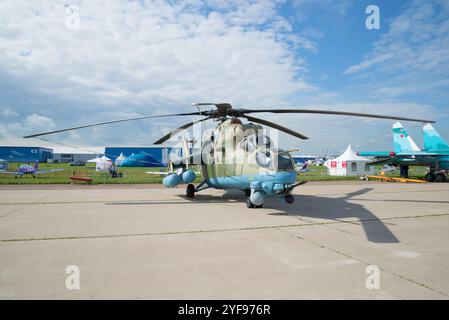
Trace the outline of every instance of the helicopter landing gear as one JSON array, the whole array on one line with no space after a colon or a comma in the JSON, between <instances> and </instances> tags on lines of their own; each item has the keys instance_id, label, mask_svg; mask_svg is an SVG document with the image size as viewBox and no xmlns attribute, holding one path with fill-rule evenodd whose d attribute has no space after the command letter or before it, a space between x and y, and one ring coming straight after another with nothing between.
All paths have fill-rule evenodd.
<instances>
[{"instance_id":1,"label":"helicopter landing gear","mask_svg":"<svg viewBox=\"0 0 449 320\"><path fill-rule=\"evenodd\" d=\"M290 194L288 194L285 196L285 200L287 204L293 204L295 200L294 196Z\"/></svg>"},{"instance_id":2,"label":"helicopter landing gear","mask_svg":"<svg viewBox=\"0 0 449 320\"><path fill-rule=\"evenodd\" d=\"M195 186L192 184L188 184L186 190L186 197L189 198L194 198L195 196Z\"/></svg>"},{"instance_id":3,"label":"helicopter landing gear","mask_svg":"<svg viewBox=\"0 0 449 320\"><path fill-rule=\"evenodd\" d=\"M263 208L263 204L259 205L254 205L251 201L250 197L249 196L246 200L247 209L248 208Z\"/></svg>"},{"instance_id":4,"label":"helicopter landing gear","mask_svg":"<svg viewBox=\"0 0 449 320\"><path fill-rule=\"evenodd\" d=\"M248 208L262 208L264 203L264 199L265 197L262 191L252 189L254 190L250 190L250 196L247 197L246 203ZM245 192L246 194L246 189Z\"/></svg>"}]
</instances>

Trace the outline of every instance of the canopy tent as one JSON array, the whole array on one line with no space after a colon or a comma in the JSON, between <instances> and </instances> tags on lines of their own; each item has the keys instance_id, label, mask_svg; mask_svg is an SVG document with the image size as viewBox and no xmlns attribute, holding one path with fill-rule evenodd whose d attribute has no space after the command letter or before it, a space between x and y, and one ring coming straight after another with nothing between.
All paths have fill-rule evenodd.
<instances>
[{"instance_id":1,"label":"canopy tent","mask_svg":"<svg viewBox=\"0 0 449 320\"><path fill-rule=\"evenodd\" d=\"M89 160L86 162L92 163L96 163L96 171L99 172L104 172L109 170L109 169L112 165L112 160L105 156L103 156L101 157Z\"/></svg>"},{"instance_id":2,"label":"canopy tent","mask_svg":"<svg viewBox=\"0 0 449 320\"><path fill-rule=\"evenodd\" d=\"M114 164L116 165L114 166L118 166L117 167L121 165L122 163L126 158L123 154L122 151L119 156L116 159Z\"/></svg>"},{"instance_id":3,"label":"canopy tent","mask_svg":"<svg viewBox=\"0 0 449 320\"><path fill-rule=\"evenodd\" d=\"M327 160L324 165L327 167L328 174L332 176L353 176L370 174L374 174L374 167L367 164L372 160L360 156L355 153L349 144L344 153L338 157L334 159Z\"/></svg>"}]
</instances>

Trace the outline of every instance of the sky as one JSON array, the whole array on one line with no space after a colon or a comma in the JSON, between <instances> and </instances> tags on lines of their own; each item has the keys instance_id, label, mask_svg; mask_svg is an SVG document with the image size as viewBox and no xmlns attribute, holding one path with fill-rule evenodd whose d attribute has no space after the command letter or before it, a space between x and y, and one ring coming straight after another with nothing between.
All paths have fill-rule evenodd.
<instances>
[{"instance_id":1,"label":"sky","mask_svg":"<svg viewBox=\"0 0 449 320\"><path fill-rule=\"evenodd\" d=\"M449 0L384 1L344 0L308 0L250 1L232 0L142 1L97 0L81 1L3 0L0 4L0 144L20 142L20 137L27 134L83 124L137 116L197 111L191 104L195 102L230 102L234 107L251 108L285 108L290 107L374 113L436 120L435 128L449 141ZM282 133L278 137L281 147L298 147L302 153L317 154L343 151L349 143L356 150L392 150L391 127L394 121L320 115L285 115L259 114L259 116L307 135L311 139L303 141ZM46 142L70 146L149 146L161 136L193 118L161 118L86 129L45 137ZM371 12L365 13L369 4L379 7L380 29L368 29L365 23ZM422 144L421 123L402 122L418 144ZM31 140L32 145L43 144L42 140ZM210 122L204 127L213 127L216 123Z\"/></svg>"}]
</instances>

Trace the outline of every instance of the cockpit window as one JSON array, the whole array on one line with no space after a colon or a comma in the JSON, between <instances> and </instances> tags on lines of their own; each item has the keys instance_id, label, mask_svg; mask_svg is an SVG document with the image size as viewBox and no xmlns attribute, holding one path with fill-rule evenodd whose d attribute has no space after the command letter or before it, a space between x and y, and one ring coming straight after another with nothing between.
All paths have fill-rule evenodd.
<instances>
[{"instance_id":1,"label":"cockpit window","mask_svg":"<svg viewBox=\"0 0 449 320\"><path fill-rule=\"evenodd\" d=\"M240 143L240 148L248 152L252 152L258 148L259 147L263 147L267 149L269 149L271 145L271 141L269 137L264 135L259 135L253 134L255 135L250 135L242 139Z\"/></svg>"},{"instance_id":2,"label":"cockpit window","mask_svg":"<svg viewBox=\"0 0 449 320\"><path fill-rule=\"evenodd\" d=\"M278 169L281 170L293 169L293 165L291 159L291 158L286 155L283 154L279 154L278 157Z\"/></svg>"},{"instance_id":3,"label":"cockpit window","mask_svg":"<svg viewBox=\"0 0 449 320\"><path fill-rule=\"evenodd\" d=\"M271 141L269 137L268 136L259 134L255 136L256 143L258 146L262 146L266 148L270 148L271 144Z\"/></svg>"},{"instance_id":4,"label":"cockpit window","mask_svg":"<svg viewBox=\"0 0 449 320\"><path fill-rule=\"evenodd\" d=\"M256 156L256 160L259 165L265 168L269 168L270 167L272 162L271 159L271 153L268 151L264 152L258 152Z\"/></svg>"}]
</instances>

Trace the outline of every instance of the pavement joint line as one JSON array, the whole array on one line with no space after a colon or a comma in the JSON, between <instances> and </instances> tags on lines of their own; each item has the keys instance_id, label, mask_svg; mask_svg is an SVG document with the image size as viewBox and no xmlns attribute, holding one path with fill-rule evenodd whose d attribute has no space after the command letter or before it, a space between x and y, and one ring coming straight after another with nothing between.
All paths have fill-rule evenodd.
<instances>
[{"instance_id":1,"label":"pavement joint line","mask_svg":"<svg viewBox=\"0 0 449 320\"><path fill-rule=\"evenodd\" d=\"M1 215L0 214L0 218L14 214L20 211L33 205L38 204L43 200L62 192L62 190L56 190L56 191L49 194L43 197L38 199L34 202L29 203L17 204L18 205L24 205L21 207L16 209Z\"/></svg>"},{"instance_id":2,"label":"pavement joint line","mask_svg":"<svg viewBox=\"0 0 449 320\"><path fill-rule=\"evenodd\" d=\"M429 192L433 193L438 192L449 192L447 191L449 190L446 189L442 190L406 190L402 191L382 192L367 192L364 196L376 195L391 194L401 194L406 193L404 194L415 193L422 193ZM301 194L294 194L294 196L306 196L327 197L342 197L347 196L347 193L336 193L328 194L330 193L320 194L303 194L299 193ZM355 195L351 197L351 200L357 200L357 196L358 197L362 195Z\"/></svg>"},{"instance_id":3,"label":"pavement joint line","mask_svg":"<svg viewBox=\"0 0 449 320\"><path fill-rule=\"evenodd\" d=\"M167 199L159 200L137 199L134 200L109 201L100 200L84 201L62 201L40 202L31 202L33 203L28 202L18 203L20 202L14 203L0 203L0 206L5 205L3 206L14 205L47 205L70 204L94 204L96 203L108 205L115 204L141 204L143 205L147 203L154 203L167 202L168 205L174 202L181 204L211 203L223 203L223 200L201 200L197 202L193 201L187 201L183 199ZM234 203L241 199L236 199L233 202L234 199L223 198L226 200L230 200L229 202Z\"/></svg>"},{"instance_id":4,"label":"pavement joint line","mask_svg":"<svg viewBox=\"0 0 449 320\"><path fill-rule=\"evenodd\" d=\"M87 203L85 204L96 203L127 203L127 202L131 203L139 201L146 202L160 202L161 200L136 199L134 200L110 201L99 200L85 201L53 201L41 202L41 200L45 199L61 191L72 191L70 190L59 190L55 192L33 202L0 202L0 206L5 205L41 205L64 204L80 204ZM379 192L369 192L365 195L371 195L399 193L426 192L446 192L449 190L405 190L403 191ZM336 194L313 194L317 197L345 196L347 193L340 193ZM195 203L195 201L182 202L182 200L175 199L165 200L168 201L178 201L181 203ZM295 194L295 196L309 196L311 195L305 194ZM357 201L357 195L352 197L352 200ZM208 202L213 202L216 200L210 200ZM217 203L222 201L217 199ZM234 199L232 198L224 198L227 199ZM370 199L362 199L365 200L372 200Z\"/></svg>"},{"instance_id":5,"label":"pavement joint line","mask_svg":"<svg viewBox=\"0 0 449 320\"><path fill-rule=\"evenodd\" d=\"M373 264L360 258L353 256L352 255L331 247L325 245L317 241L305 238L305 237L293 234L281 228L276 229L296 239L305 241L322 249L326 249L327 250L335 253L341 256L355 260L362 264L368 266ZM416 285L422 287L431 291L439 294L445 297L449 297L449 294L448 294L423 283L414 280L398 273L390 271L382 267L378 266L381 271L400 278Z\"/></svg>"},{"instance_id":6,"label":"pavement joint line","mask_svg":"<svg viewBox=\"0 0 449 320\"><path fill-rule=\"evenodd\" d=\"M202 230L177 231L155 232L128 234L97 235L75 236L46 237L36 238L26 238L4 239L0 239L0 243L20 242L43 241L66 240L98 239L114 238L135 237L155 236L172 235L193 234L212 233L221 232L244 231L263 230L299 227L304 227L325 225L340 224L347 223L352 224L356 221L347 221L340 220L336 221L316 222L297 224L278 225L268 226L259 226L236 228ZM382 221L406 219L423 218L449 216L449 213L442 213L440 214L422 215L398 217L393 217L381 219L376 218L359 220L358 222Z\"/></svg>"}]
</instances>

